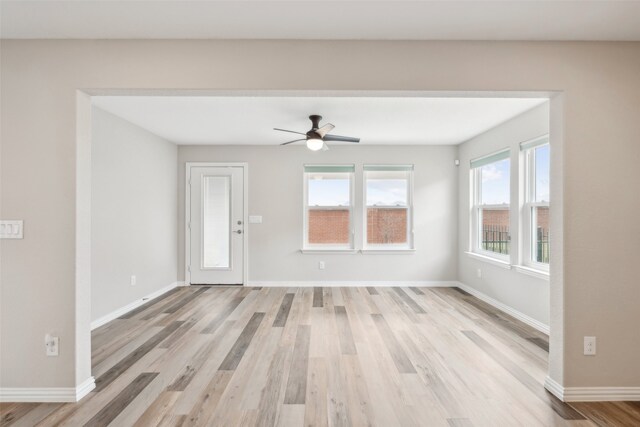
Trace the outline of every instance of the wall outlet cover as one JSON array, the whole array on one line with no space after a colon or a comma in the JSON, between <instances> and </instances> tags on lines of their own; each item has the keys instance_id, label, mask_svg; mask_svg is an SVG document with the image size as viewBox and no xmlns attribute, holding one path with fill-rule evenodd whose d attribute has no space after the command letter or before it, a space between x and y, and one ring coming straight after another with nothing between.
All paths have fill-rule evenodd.
<instances>
[{"instance_id":1,"label":"wall outlet cover","mask_svg":"<svg viewBox=\"0 0 640 427\"><path fill-rule=\"evenodd\" d=\"M46 353L47 356L58 356L59 354L59 337L47 334L45 337L45 341Z\"/></svg>"},{"instance_id":2,"label":"wall outlet cover","mask_svg":"<svg viewBox=\"0 0 640 427\"><path fill-rule=\"evenodd\" d=\"M592 356L596 355L596 337L594 336L585 336L584 339L584 355L588 356Z\"/></svg>"}]
</instances>

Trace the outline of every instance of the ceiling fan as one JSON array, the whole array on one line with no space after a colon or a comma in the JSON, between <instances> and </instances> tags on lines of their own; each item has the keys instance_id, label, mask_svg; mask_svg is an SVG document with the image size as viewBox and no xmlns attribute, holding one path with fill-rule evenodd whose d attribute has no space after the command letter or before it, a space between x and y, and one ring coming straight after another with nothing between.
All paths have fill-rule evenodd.
<instances>
[{"instance_id":1,"label":"ceiling fan","mask_svg":"<svg viewBox=\"0 0 640 427\"><path fill-rule=\"evenodd\" d=\"M280 144L281 145L286 145L301 141L306 141L307 148L313 151L324 150L328 150L327 142L335 141L356 143L360 143L360 138L332 135L328 133L334 129L334 125L328 123L320 127L319 124L323 117L319 115L310 115L309 118L312 123L312 129L305 133L283 129L274 128L274 130L304 135L306 138L298 139Z\"/></svg>"}]
</instances>

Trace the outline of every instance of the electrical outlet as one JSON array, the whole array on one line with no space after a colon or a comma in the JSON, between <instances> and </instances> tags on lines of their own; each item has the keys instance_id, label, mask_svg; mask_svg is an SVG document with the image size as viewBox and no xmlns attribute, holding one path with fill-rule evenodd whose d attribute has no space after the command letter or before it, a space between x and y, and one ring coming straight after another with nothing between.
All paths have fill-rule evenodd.
<instances>
[{"instance_id":1,"label":"electrical outlet","mask_svg":"<svg viewBox=\"0 0 640 427\"><path fill-rule=\"evenodd\" d=\"M135 286L137 283L137 279L135 275L132 275L130 278L130 284L131 286Z\"/></svg>"},{"instance_id":2,"label":"electrical outlet","mask_svg":"<svg viewBox=\"0 0 640 427\"><path fill-rule=\"evenodd\" d=\"M592 336L585 336L584 339L584 355L591 356L596 355L596 337Z\"/></svg>"},{"instance_id":3,"label":"electrical outlet","mask_svg":"<svg viewBox=\"0 0 640 427\"><path fill-rule=\"evenodd\" d=\"M59 337L53 336L52 336L48 334L45 337L46 356L58 356L59 354Z\"/></svg>"},{"instance_id":4,"label":"electrical outlet","mask_svg":"<svg viewBox=\"0 0 640 427\"><path fill-rule=\"evenodd\" d=\"M318 268L321 270L324 270L325 268L325 263L324 261L320 261L318 264Z\"/></svg>"},{"instance_id":5,"label":"electrical outlet","mask_svg":"<svg viewBox=\"0 0 640 427\"><path fill-rule=\"evenodd\" d=\"M482 278L482 271L479 267L477 270L477 278Z\"/></svg>"}]
</instances>

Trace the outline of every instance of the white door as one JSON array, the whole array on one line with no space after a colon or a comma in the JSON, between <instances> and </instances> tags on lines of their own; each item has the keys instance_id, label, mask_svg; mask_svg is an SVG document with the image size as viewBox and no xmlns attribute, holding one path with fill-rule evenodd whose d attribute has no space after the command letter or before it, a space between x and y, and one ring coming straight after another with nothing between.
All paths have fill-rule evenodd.
<instances>
[{"instance_id":1,"label":"white door","mask_svg":"<svg viewBox=\"0 0 640 427\"><path fill-rule=\"evenodd\" d=\"M244 261L244 168L240 166L190 166L190 218L187 218L190 238L189 272L191 284L243 284Z\"/></svg>"}]
</instances>

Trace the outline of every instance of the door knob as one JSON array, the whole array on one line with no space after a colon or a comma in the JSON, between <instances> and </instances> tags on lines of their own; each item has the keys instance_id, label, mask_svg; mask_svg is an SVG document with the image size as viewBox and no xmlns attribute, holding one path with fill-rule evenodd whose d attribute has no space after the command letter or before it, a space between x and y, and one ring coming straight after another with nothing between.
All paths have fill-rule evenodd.
<instances>
[{"instance_id":1,"label":"door knob","mask_svg":"<svg viewBox=\"0 0 640 427\"><path fill-rule=\"evenodd\" d=\"M238 234L242 234L242 230L238 230L234 231L234 232Z\"/></svg>"}]
</instances>

